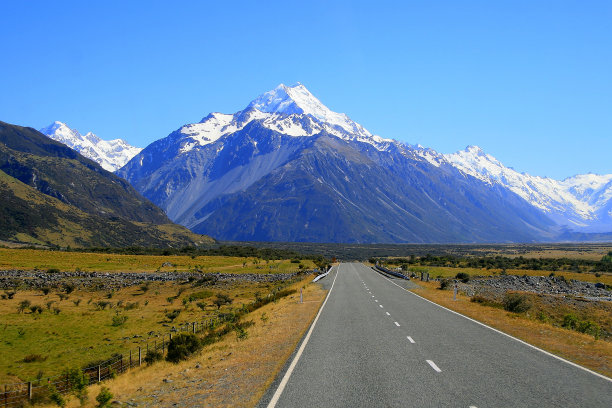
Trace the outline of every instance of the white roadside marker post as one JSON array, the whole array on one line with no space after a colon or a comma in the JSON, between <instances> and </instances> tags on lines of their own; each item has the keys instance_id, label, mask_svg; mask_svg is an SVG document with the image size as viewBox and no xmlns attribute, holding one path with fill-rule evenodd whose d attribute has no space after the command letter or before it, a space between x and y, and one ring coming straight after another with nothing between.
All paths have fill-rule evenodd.
<instances>
[{"instance_id":1,"label":"white roadside marker post","mask_svg":"<svg viewBox=\"0 0 612 408\"><path fill-rule=\"evenodd\" d=\"M456 302L457 290L457 282L455 282L454 289L454 293L453 300L455 300Z\"/></svg>"},{"instance_id":2,"label":"white roadside marker post","mask_svg":"<svg viewBox=\"0 0 612 408\"><path fill-rule=\"evenodd\" d=\"M303 288L300 288L300 303L303 303Z\"/></svg>"}]
</instances>

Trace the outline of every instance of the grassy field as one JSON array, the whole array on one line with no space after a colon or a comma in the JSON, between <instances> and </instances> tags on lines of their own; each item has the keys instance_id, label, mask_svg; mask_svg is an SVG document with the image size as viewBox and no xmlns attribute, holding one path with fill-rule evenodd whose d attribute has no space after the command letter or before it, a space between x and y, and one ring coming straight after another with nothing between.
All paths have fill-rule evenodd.
<instances>
[{"instance_id":1,"label":"grassy field","mask_svg":"<svg viewBox=\"0 0 612 408\"><path fill-rule=\"evenodd\" d=\"M45 294L40 291L18 290L13 299L0 299L0 384L53 376L70 367L81 367L91 361L108 358L114 353L125 353L149 342L161 341L163 335L167 336L171 327L212 317L218 312L226 312L252 301L258 296L265 296L281 283L257 283L247 282L217 283L213 286L193 286L193 283L150 283L146 288L130 287L112 293L75 291L69 294L55 290ZM233 303L218 308L213 303L219 294L228 295ZM31 307L40 306L41 312L31 311L30 306L20 313L19 307L25 300ZM179 310L178 315L172 322L167 314ZM113 325L113 319L120 322L123 317L128 318L123 324ZM190 296L197 299L186 301ZM110 303L102 308L104 302Z\"/></svg>"},{"instance_id":2,"label":"grassy field","mask_svg":"<svg viewBox=\"0 0 612 408\"><path fill-rule=\"evenodd\" d=\"M197 256L193 257L185 255L181 256L173 255L166 256L148 255L130 255L74 252L52 251L33 249L18 249L0 248L0 269L46 270L51 269L58 269L62 271L73 271L77 270L85 271L114 272L118 271L125 272L184 271L196 269L206 272L245 273L279 273L297 270L299 265L288 260L273 260L267 261L255 258L216 256ZM314 263L310 260L304 260L300 262L307 270L315 267Z\"/></svg>"},{"instance_id":3,"label":"grassy field","mask_svg":"<svg viewBox=\"0 0 612 408\"><path fill-rule=\"evenodd\" d=\"M245 319L254 321L255 325L249 328L249 337L241 341L232 333L220 342L206 348L189 360L176 364L161 361L152 366L136 369L103 384L109 387L114 399L133 402L141 406L169 406L230 407L254 407L282 368L313 320L326 293L319 285L300 282L289 287L297 289L304 287L304 303L298 303L299 295L295 294L265 306L249 315ZM93 399L101 386L90 386L90 400L84 406L95 406ZM79 403L74 398L68 407L79 407Z\"/></svg>"},{"instance_id":4,"label":"grassy field","mask_svg":"<svg viewBox=\"0 0 612 408\"><path fill-rule=\"evenodd\" d=\"M581 333L538 320L534 312L533 315L512 313L498 307L489 306L470 301L469 297L458 294L457 301L453 300L453 291L438 290L438 282L418 282L420 289L413 290L414 292L434 302L484 323L569 360L608 376L612 376L612 342L598 339L588 334ZM610 316L601 316L609 322Z\"/></svg>"}]
</instances>

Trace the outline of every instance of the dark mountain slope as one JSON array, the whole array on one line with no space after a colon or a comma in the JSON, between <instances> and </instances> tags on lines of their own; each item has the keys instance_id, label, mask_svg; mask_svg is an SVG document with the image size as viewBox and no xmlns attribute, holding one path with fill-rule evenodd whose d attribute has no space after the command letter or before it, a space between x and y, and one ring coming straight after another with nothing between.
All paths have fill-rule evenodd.
<instances>
[{"instance_id":1,"label":"dark mountain slope","mask_svg":"<svg viewBox=\"0 0 612 408\"><path fill-rule=\"evenodd\" d=\"M0 122L0 193L2 197L0 204L0 239L60 245L88 246L92 245L115 246L142 245L150 246L181 245L210 242L211 238L198 236L179 226L172 224L162 211L135 191L126 181L103 169L97 164L65 146L46 137L35 130Z\"/></svg>"},{"instance_id":2,"label":"dark mountain slope","mask_svg":"<svg viewBox=\"0 0 612 408\"><path fill-rule=\"evenodd\" d=\"M396 164L388 167L380 165L381 160L374 161L348 143L337 138L322 135L296 159L276 169L244 191L219 197L201 208L195 215L205 220L191 229L197 232L211 233L223 239L266 241L362 242L478 242L529 241L542 236L549 223L516 196L505 195L505 191L493 192L482 187L473 179L460 180L449 169L448 173L427 163L408 160L402 156L387 159Z\"/></svg>"}]
</instances>

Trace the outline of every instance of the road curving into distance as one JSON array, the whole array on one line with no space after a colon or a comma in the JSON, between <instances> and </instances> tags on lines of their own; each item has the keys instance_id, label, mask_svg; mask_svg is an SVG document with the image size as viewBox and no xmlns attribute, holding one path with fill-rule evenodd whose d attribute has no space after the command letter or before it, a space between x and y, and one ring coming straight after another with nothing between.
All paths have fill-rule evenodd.
<instances>
[{"instance_id":1,"label":"road curving into distance","mask_svg":"<svg viewBox=\"0 0 612 408\"><path fill-rule=\"evenodd\" d=\"M612 407L612 380L553 357L519 341L434 304L407 291L365 265L356 263L344 263L335 268L322 282L331 289L327 298L309 331L291 359L287 369L282 373L259 403L260 407L574 407Z\"/></svg>"}]
</instances>

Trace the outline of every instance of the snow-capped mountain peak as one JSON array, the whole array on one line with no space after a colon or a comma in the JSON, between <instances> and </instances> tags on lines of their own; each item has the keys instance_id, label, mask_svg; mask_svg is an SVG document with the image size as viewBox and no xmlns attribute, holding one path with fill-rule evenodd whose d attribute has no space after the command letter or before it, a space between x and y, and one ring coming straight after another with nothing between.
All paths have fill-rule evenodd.
<instances>
[{"instance_id":1,"label":"snow-capped mountain peak","mask_svg":"<svg viewBox=\"0 0 612 408\"><path fill-rule=\"evenodd\" d=\"M263 94L258 97L249 104L247 108L253 108L262 112L273 113L278 113L287 115L296 114L301 114L310 115L318 121L331 126L333 128L339 128L349 133L372 138L372 134L360 125L349 118L346 114L334 112L328 108L318 99L300 82L293 86L288 86L281 84L274 89Z\"/></svg>"},{"instance_id":2,"label":"snow-capped mountain peak","mask_svg":"<svg viewBox=\"0 0 612 408\"><path fill-rule=\"evenodd\" d=\"M225 136L239 131L252 121L259 121L263 127L288 136L298 137L311 136L325 131L345 140L355 140L368 143L380 150L386 149L394 141L373 135L359 124L353 121L346 114L333 112L319 101L304 85L299 83L293 86L288 86L281 84L271 91L266 92L250 102L245 109L234 114L211 113L205 117L198 123L183 125L175 135L182 139L180 153L186 153L195 148L202 147L215 142Z\"/></svg>"},{"instance_id":3,"label":"snow-capped mountain peak","mask_svg":"<svg viewBox=\"0 0 612 408\"><path fill-rule=\"evenodd\" d=\"M142 148L132 146L122 139L103 140L93 133L89 132L84 135L80 134L77 130L71 128L64 123L59 121L55 121L50 125L39 130L40 132L53 139L66 145L98 163L105 169L112 172L116 171L142 150Z\"/></svg>"},{"instance_id":4,"label":"snow-capped mountain peak","mask_svg":"<svg viewBox=\"0 0 612 408\"><path fill-rule=\"evenodd\" d=\"M612 218L603 210L612 196L612 174L604 175L587 174L574 176L561 181L546 177L535 176L519 172L505 165L497 159L476 146L469 146L464 150L449 154L443 155L451 164L466 174L473 176L491 185L498 184L510 190L520 196L535 207L540 209L561 225L569 225L582 228L586 231L595 232L607 231L612 225Z\"/></svg>"}]
</instances>

